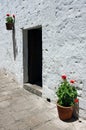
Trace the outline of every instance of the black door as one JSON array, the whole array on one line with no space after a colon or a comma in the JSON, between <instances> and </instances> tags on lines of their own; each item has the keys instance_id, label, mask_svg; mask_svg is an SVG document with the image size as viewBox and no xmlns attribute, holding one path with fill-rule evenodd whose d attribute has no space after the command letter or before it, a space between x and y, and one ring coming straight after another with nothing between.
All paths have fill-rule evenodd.
<instances>
[{"instance_id":1,"label":"black door","mask_svg":"<svg viewBox=\"0 0 86 130\"><path fill-rule=\"evenodd\" d=\"M28 68L29 66L28 71L28 73L29 83L34 84L38 84L36 85L42 86L42 28L37 28L39 29L34 29L28 30Z\"/></svg>"}]
</instances>

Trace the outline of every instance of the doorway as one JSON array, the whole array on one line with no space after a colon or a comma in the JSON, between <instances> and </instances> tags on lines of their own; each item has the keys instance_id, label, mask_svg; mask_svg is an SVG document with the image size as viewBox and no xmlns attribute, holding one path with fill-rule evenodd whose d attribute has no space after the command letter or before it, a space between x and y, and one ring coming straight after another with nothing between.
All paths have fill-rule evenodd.
<instances>
[{"instance_id":1,"label":"doorway","mask_svg":"<svg viewBox=\"0 0 86 130\"><path fill-rule=\"evenodd\" d=\"M25 40L25 45L23 45L24 59L23 58L24 66L24 83L28 83L37 85L41 87L42 87L42 27L37 27L39 28L28 29L30 30L25 30L24 35L25 35L24 42Z\"/></svg>"},{"instance_id":2,"label":"doorway","mask_svg":"<svg viewBox=\"0 0 86 130\"><path fill-rule=\"evenodd\" d=\"M34 84L38 84L36 85L42 86L42 29L40 28L36 28L38 29L34 29L28 30L28 71L29 83Z\"/></svg>"}]
</instances>

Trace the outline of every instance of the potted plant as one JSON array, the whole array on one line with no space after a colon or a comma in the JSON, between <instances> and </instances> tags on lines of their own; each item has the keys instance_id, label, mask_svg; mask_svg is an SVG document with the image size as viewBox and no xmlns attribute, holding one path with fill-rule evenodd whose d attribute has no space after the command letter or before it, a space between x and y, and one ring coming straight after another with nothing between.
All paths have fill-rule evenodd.
<instances>
[{"instance_id":1,"label":"potted plant","mask_svg":"<svg viewBox=\"0 0 86 130\"><path fill-rule=\"evenodd\" d=\"M14 26L15 20L15 15L11 16L10 14L6 14L7 18L6 16L6 29L8 30L12 30Z\"/></svg>"},{"instance_id":2,"label":"potted plant","mask_svg":"<svg viewBox=\"0 0 86 130\"><path fill-rule=\"evenodd\" d=\"M74 80L70 80L70 82L68 82L66 75L62 75L62 81L58 87L57 91L56 89L56 94L58 98L57 103L58 114L60 119L62 120L66 120L71 119L71 118L73 114L74 109L75 99L77 99L77 91L75 86L74 85L75 81Z\"/></svg>"}]
</instances>

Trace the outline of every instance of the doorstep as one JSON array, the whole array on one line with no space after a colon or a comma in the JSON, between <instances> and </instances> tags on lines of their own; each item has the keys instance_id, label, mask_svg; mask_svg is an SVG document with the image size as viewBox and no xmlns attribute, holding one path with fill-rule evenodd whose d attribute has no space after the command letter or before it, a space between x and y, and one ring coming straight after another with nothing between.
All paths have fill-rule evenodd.
<instances>
[{"instance_id":1,"label":"doorstep","mask_svg":"<svg viewBox=\"0 0 86 130\"><path fill-rule=\"evenodd\" d=\"M32 93L33 93L41 97L42 97L42 87L39 86L34 84L33 86L33 84L25 83L24 85L24 89L25 89L31 92Z\"/></svg>"}]
</instances>

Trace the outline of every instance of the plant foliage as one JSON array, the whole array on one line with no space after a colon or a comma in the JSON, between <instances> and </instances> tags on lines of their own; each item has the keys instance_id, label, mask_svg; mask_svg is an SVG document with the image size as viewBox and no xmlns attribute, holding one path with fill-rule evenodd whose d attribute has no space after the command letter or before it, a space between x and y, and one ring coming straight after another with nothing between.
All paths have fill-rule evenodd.
<instances>
[{"instance_id":1,"label":"plant foliage","mask_svg":"<svg viewBox=\"0 0 86 130\"><path fill-rule=\"evenodd\" d=\"M62 77L63 80L59 86L56 92L57 98L58 96L58 101L59 105L65 106L68 107L74 105L74 101L77 97L77 91L75 86L73 86L74 81L73 83L71 82L70 84L67 80L67 79ZM75 80L70 80L73 81ZM71 83L72 83L72 84L71 85Z\"/></svg>"},{"instance_id":2,"label":"plant foliage","mask_svg":"<svg viewBox=\"0 0 86 130\"><path fill-rule=\"evenodd\" d=\"M9 23L14 23L15 21L15 15L11 16L9 15L11 14L6 14L7 18L6 16L6 22Z\"/></svg>"}]
</instances>

